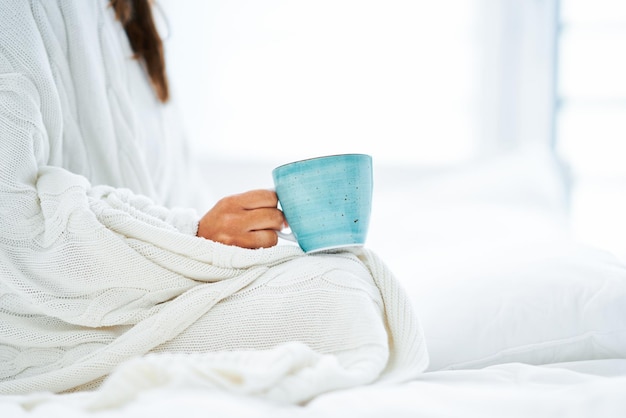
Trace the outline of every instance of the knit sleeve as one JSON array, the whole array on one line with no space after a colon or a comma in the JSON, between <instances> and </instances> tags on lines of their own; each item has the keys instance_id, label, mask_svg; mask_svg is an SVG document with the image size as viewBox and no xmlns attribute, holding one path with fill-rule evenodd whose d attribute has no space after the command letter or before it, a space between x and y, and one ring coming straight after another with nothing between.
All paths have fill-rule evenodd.
<instances>
[{"instance_id":1,"label":"knit sleeve","mask_svg":"<svg viewBox=\"0 0 626 418\"><path fill-rule=\"evenodd\" d=\"M160 229L176 243L176 237L185 235L177 228L192 230L191 221L186 227L172 220L181 218L126 190L121 190L103 186L92 187L85 178L58 167L49 166L46 160L49 148L48 134L42 119L40 95L32 82L22 74L6 73L0 75L0 213L0 274L4 284L30 302L31 313L47 314L71 322L89 325L134 322L132 309L119 316L115 312L120 304L101 303L106 299L115 299L115 292L127 294L125 302L139 310L172 296L165 289L179 289L190 286L184 279L161 268L133 249L127 236L108 227L107 222L129 222L157 236ZM142 280L132 280L132 275Z\"/></svg>"},{"instance_id":2,"label":"knit sleeve","mask_svg":"<svg viewBox=\"0 0 626 418\"><path fill-rule=\"evenodd\" d=\"M130 190L92 184L85 178L56 165L50 160L63 138L63 116L60 110L60 97L51 80L54 69L45 67L46 52L34 25L30 20L28 2L9 2L12 8L2 6L2 29L0 33L0 278L0 293L5 304L13 293L20 305L14 308L23 315L47 315L71 323L93 326L135 323L162 302L193 286L193 275L185 275L185 267L173 272L166 259L157 261L160 253L167 253L170 258L189 250L201 239L195 237L198 218L194 210L166 208L155 204L146 197L133 194ZM221 272L210 270L212 263L203 263L203 269L196 270L196 276L219 278ZM189 266L193 263L192 257L182 257Z\"/></svg>"}]
</instances>

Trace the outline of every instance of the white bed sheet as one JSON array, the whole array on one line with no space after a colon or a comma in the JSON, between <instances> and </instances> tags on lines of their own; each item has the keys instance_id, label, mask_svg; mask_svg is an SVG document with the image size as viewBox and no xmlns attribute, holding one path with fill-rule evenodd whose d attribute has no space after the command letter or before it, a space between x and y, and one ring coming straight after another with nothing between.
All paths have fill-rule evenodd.
<instances>
[{"instance_id":1,"label":"white bed sheet","mask_svg":"<svg viewBox=\"0 0 626 418\"><path fill-rule=\"evenodd\" d=\"M478 370L463 370L428 372L414 381L405 384L389 386L367 386L325 394L302 406L274 403L251 397L244 397L204 388L196 382L176 387L164 387L145 391L132 401L102 409L91 410L88 406L95 396L86 394L0 398L0 416L9 418L34 417L49 418L58 417L69 418L90 416L107 417L141 417L161 418L177 416L188 418L212 416L224 418L339 417L343 418L370 417L429 417L461 417L465 418L508 417L554 418L559 417L587 417L622 418L626 410L626 359L611 359L538 366L516 363L498 365Z\"/></svg>"},{"instance_id":2,"label":"white bed sheet","mask_svg":"<svg viewBox=\"0 0 626 418\"><path fill-rule=\"evenodd\" d=\"M381 254L412 296L421 319L431 354L431 368L415 381L393 386L368 386L324 394L305 405L286 405L209 389L198 379L186 379L187 369L175 383L165 381L145 390L128 402L111 403L96 411L89 409L100 395L87 393L64 395L37 394L18 397L0 397L0 417L172 417L400 417L626 417L626 265L611 254L570 240L566 220L566 193L561 170L545 150L524 150L466 167L434 173L413 168L375 166L375 200L368 246ZM213 191L215 196L261 187L271 187L271 164L208 164L211 174L230 181L219 184Z\"/></svg>"}]
</instances>

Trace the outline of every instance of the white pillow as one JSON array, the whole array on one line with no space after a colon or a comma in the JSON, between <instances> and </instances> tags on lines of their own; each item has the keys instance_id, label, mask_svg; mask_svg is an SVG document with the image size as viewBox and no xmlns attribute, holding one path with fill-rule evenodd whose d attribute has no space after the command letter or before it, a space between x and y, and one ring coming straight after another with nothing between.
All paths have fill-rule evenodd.
<instances>
[{"instance_id":1,"label":"white pillow","mask_svg":"<svg viewBox=\"0 0 626 418\"><path fill-rule=\"evenodd\" d=\"M539 364L590 359L626 357L626 265L607 252L575 244L551 242L541 246L510 247L458 264L438 275L416 278L409 288L424 329L431 362L428 370L478 368L505 362L519 362Z\"/></svg>"}]
</instances>

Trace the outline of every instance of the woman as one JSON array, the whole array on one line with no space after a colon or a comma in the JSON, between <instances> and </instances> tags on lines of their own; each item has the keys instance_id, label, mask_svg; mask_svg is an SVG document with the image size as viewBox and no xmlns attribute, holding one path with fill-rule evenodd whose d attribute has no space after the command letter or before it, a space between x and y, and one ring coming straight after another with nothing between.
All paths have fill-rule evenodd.
<instances>
[{"instance_id":1,"label":"woman","mask_svg":"<svg viewBox=\"0 0 626 418\"><path fill-rule=\"evenodd\" d=\"M353 376L342 383L319 385L302 398L335 387L371 382L380 378L406 378L424 370L426 357L418 325L403 294L379 259L367 251L307 256L294 246L277 246L276 232L285 223L273 191L257 190L225 198L200 217L188 203L203 190L191 187L188 156L170 100L162 46L152 19L149 0L0 0L0 339L0 393L26 393L43 390L57 392L97 387L115 367L131 358L152 352L241 353L237 359L244 366L247 353L297 342L317 353L336 357L341 373Z\"/></svg>"}]
</instances>

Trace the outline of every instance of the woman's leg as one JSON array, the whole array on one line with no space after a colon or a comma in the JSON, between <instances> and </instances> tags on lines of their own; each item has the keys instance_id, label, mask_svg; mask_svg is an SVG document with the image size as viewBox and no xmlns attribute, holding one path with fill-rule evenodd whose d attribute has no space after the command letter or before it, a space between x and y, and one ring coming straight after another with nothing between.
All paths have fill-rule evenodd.
<instances>
[{"instance_id":1,"label":"woman's leg","mask_svg":"<svg viewBox=\"0 0 626 418\"><path fill-rule=\"evenodd\" d=\"M350 254L325 254L301 257L271 268L253 283L218 303L206 314L175 338L155 348L154 352L207 352L269 349L286 342L301 342L320 354L334 354L348 361L356 351L373 350L386 356L388 351L388 340L384 323L382 298L368 271L356 257Z\"/></svg>"}]
</instances>

